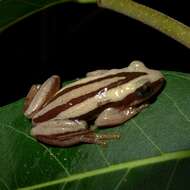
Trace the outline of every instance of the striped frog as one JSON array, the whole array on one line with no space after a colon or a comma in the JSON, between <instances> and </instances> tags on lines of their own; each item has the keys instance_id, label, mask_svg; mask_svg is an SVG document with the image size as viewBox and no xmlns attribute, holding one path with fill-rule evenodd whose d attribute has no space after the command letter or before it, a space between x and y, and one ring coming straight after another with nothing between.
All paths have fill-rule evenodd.
<instances>
[{"instance_id":1,"label":"striped frog","mask_svg":"<svg viewBox=\"0 0 190 190\"><path fill-rule=\"evenodd\" d=\"M119 134L96 134L93 128L88 124L94 122L94 126L101 128L113 126L123 123L133 117L150 104L150 99L158 95L165 83L165 80L161 72L149 69L140 61L133 61L128 67L120 69L103 70L99 70L87 73L86 77L63 87L60 90L60 76L54 75L48 79L41 85L33 85L25 99L24 110L24 115L28 118L32 119L33 127L30 134L40 141L47 144L64 147L74 145L80 143L86 143L105 144L106 140L110 139L119 138Z\"/></svg>"}]
</instances>

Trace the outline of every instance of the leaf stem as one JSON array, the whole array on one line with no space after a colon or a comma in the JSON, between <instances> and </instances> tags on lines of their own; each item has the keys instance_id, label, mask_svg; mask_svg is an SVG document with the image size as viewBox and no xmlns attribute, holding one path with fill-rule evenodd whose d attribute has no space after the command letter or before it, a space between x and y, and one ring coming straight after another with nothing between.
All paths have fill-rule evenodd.
<instances>
[{"instance_id":1,"label":"leaf stem","mask_svg":"<svg viewBox=\"0 0 190 190\"><path fill-rule=\"evenodd\" d=\"M147 165L159 163L168 161L173 160L179 160L183 159L188 158L190 157L190 150L185 150L187 151L183 151L175 152L165 153L161 155L153 157L141 159L142 160L137 160L126 162L108 166L108 167L97 169L90 171L85 172L77 174L74 174L67 177L63 177L63 178L52 181L47 182L26 187L20 188L17 190L31 190L43 188L51 186L56 185L63 183L71 182L72 181L79 180L95 176L117 171L122 170L127 170L125 169L131 170L131 169L143 166L147 166Z\"/></svg>"},{"instance_id":2,"label":"leaf stem","mask_svg":"<svg viewBox=\"0 0 190 190\"><path fill-rule=\"evenodd\" d=\"M165 14L153 9L146 6L133 1L134 0L98 0L98 2L99 6L113 10L117 12L122 13L128 16L152 27L156 29L174 39L182 44L187 47L190 48L190 27L189 27L182 23L166 15Z\"/></svg>"}]
</instances>

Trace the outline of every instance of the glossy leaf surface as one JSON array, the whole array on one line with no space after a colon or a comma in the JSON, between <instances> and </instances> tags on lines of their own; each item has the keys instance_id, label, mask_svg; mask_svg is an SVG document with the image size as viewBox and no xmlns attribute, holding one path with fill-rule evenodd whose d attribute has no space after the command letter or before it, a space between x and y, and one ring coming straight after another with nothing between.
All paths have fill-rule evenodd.
<instances>
[{"instance_id":1,"label":"glossy leaf surface","mask_svg":"<svg viewBox=\"0 0 190 190\"><path fill-rule=\"evenodd\" d=\"M109 142L107 147L103 147L95 145L84 144L68 148L58 148L47 146L37 142L34 138L30 136L31 122L23 116L23 99L4 107L0 108L0 189L2 190L26 187L26 189L67 189L90 189L95 190L112 189L116 190L125 189L130 189L137 190L142 188L146 190L165 189L190 189L189 173L190 169L190 115L190 75L181 73L169 72L164 72L167 82L165 89L158 98L152 105L137 116L126 123L118 127L98 131L101 132L119 132L121 135L121 139Z\"/></svg>"}]
</instances>

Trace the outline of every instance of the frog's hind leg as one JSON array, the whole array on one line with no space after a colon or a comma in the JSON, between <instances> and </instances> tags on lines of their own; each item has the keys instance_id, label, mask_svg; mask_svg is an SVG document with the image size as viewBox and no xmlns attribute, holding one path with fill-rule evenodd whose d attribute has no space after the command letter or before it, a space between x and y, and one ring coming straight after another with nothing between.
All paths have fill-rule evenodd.
<instances>
[{"instance_id":1,"label":"frog's hind leg","mask_svg":"<svg viewBox=\"0 0 190 190\"><path fill-rule=\"evenodd\" d=\"M41 85L32 85L32 86L27 95L25 99L24 106L24 113L26 117L30 118L48 102L52 97L60 88L60 77L56 75L54 75L48 79Z\"/></svg>"},{"instance_id":2,"label":"frog's hind leg","mask_svg":"<svg viewBox=\"0 0 190 190\"><path fill-rule=\"evenodd\" d=\"M39 84L34 84L36 85L32 85L26 97L25 96L24 107L24 112L27 110L32 101L32 100L39 90L41 85Z\"/></svg>"},{"instance_id":3,"label":"frog's hind leg","mask_svg":"<svg viewBox=\"0 0 190 190\"><path fill-rule=\"evenodd\" d=\"M30 134L40 141L46 144L49 144L55 146L66 147L82 143L97 144L106 144L106 140L113 139L118 139L120 135L116 134L96 134L94 131L87 128L87 124L85 121L73 120L69 120L65 119L67 120L51 120L46 122L40 123L35 127L33 127Z\"/></svg>"},{"instance_id":4,"label":"frog's hind leg","mask_svg":"<svg viewBox=\"0 0 190 190\"><path fill-rule=\"evenodd\" d=\"M136 115L137 114L143 109L149 105L147 104L145 104L138 107L130 107L123 109L115 108L111 107L106 109L103 111L102 112L95 121L95 125L99 127L114 126L125 122Z\"/></svg>"},{"instance_id":5,"label":"frog's hind leg","mask_svg":"<svg viewBox=\"0 0 190 190\"><path fill-rule=\"evenodd\" d=\"M70 133L63 135L58 135L48 136L38 135L37 138L40 141L46 144L62 147L67 147L75 145L82 143L93 144L105 145L107 140L116 139L117 139L121 136L118 134L97 134L94 132L90 130L86 129L87 130L76 132Z\"/></svg>"}]
</instances>

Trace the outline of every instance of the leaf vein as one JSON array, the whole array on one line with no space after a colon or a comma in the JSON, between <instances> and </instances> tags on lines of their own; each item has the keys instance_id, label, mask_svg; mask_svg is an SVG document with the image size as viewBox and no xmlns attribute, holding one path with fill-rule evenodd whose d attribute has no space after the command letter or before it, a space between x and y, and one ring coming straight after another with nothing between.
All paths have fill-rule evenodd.
<instances>
[{"instance_id":1,"label":"leaf vein","mask_svg":"<svg viewBox=\"0 0 190 190\"><path fill-rule=\"evenodd\" d=\"M173 99L171 96L169 96L166 92L164 93L167 98L173 103L174 107L176 107L177 111L181 114L179 115L182 115L186 121L190 123L190 119L188 117L182 110L178 105Z\"/></svg>"},{"instance_id":2,"label":"leaf vein","mask_svg":"<svg viewBox=\"0 0 190 190\"><path fill-rule=\"evenodd\" d=\"M6 124L0 123L0 125L4 126L16 132L17 133L22 135L31 140L35 142L37 142L37 140L31 137L25 133L13 127L9 124Z\"/></svg>"},{"instance_id":3,"label":"leaf vein","mask_svg":"<svg viewBox=\"0 0 190 190\"><path fill-rule=\"evenodd\" d=\"M75 190L78 190L79 188L79 187L81 180L78 180L75 186Z\"/></svg>"},{"instance_id":4,"label":"leaf vein","mask_svg":"<svg viewBox=\"0 0 190 190\"><path fill-rule=\"evenodd\" d=\"M183 79L190 80L190 78L185 76L180 75L175 73L172 73L164 72L165 75L168 75L173 76L177 78Z\"/></svg>"},{"instance_id":5,"label":"leaf vein","mask_svg":"<svg viewBox=\"0 0 190 190\"><path fill-rule=\"evenodd\" d=\"M187 151L181 151L175 152L165 153L162 155L146 158L139 160L132 161L120 163L118 164L108 166L110 167L99 168L94 170L83 172L84 173L73 174L70 176L65 177L55 180L38 184L31 186L21 188L18 190L31 190L38 189L51 186L56 185L63 183L68 182L79 180L95 176L109 173L118 171L120 170L137 168L138 167L145 166L162 162L164 162L172 160L189 158L190 156L190 150L185 150Z\"/></svg>"},{"instance_id":6,"label":"leaf vein","mask_svg":"<svg viewBox=\"0 0 190 190\"><path fill-rule=\"evenodd\" d=\"M29 5L33 6L37 8L38 8L42 7L34 3L25 1L26 0L16 0L19 2Z\"/></svg>"},{"instance_id":7,"label":"leaf vein","mask_svg":"<svg viewBox=\"0 0 190 190\"><path fill-rule=\"evenodd\" d=\"M61 190L64 190L67 184L68 183L64 183L61 187Z\"/></svg>"},{"instance_id":8,"label":"leaf vein","mask_svg":"<svg viewBox=\"0 0 190 190\"><path fill-rule=\"evenodd\" d=\"M179 163L179 160L177 160L176 163L175 163L170 175L168 182L166 186L166 190L169 190L174 176Z\"/></svg>"},{"instance_id":9,"label":"leaf vein","mask_svg":"<svg viewBox=\"0 0 190 190\"><path fill-rule=\"evenodd\" d=\"M128 174L129 174L131 169L128 169L121 178L117 185L115 186L114 190L118 190L120 186L124 180L125 179L127 178Z\"/></svg>"},{"instance_id":10,"label":"leaf vein","mask_svg":"<svg viewBox=\"0 0 190 190\"><path fill-rule=\"evenodd\" d=\"M110 164L110 163L103 152L102 149L100 149L99 145L96 145L97 148L101 156L105 162L108 167Z\"/></svg>"},{"instance_id":11,"label":"leaf vein","mask_svg":"<svg viewBox=\"0 0 190 190\"><path fill-rule=\"evenodd\" d=\"M49 153L52 158L54 158L54 159L63 170L64 168L64 170L68 177L69 175L70 177L70 174L66 167L62 164L62 163L51 150L44 145L40 143L38 144L42 147ZM35 142L37 142L37 140L36 140L25 133L17 129L12 127L12 126L8 124L4 124L0 123L0 125L5 126L10 129L15 131L17 133L22 135L31 140Z\"/></svg>"},{"instance_id":12,"label":"leaf vein","mask_svg":"<svg viewBox=\"0 0 190 190\"><path fill-rule=\"evenodd\" d=\"M4 186L5 188L6 186L6 189L10 190L9 186L7 184L2 177L1 179L0 177L0 183L1 181Z\"/></svg>"},{"instance_id":13,"label":"leaf vein","mask_svg":"<svg viewBox=\"0 0 190 190\"><path fill-rule=\"evenodd\" d=\"M156 145L156 144L145 132L136 122L136 121L133 120L133 122L135 125L140 131L147 140L158 150L161 155L164 154L164 153L158 145Z\"/></svg>"}]
</instances>

